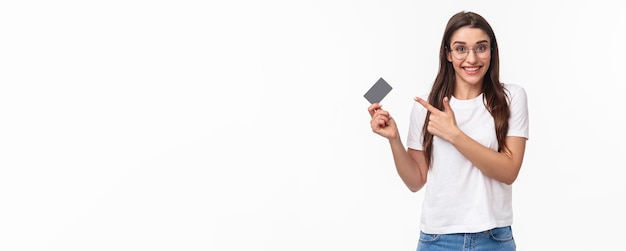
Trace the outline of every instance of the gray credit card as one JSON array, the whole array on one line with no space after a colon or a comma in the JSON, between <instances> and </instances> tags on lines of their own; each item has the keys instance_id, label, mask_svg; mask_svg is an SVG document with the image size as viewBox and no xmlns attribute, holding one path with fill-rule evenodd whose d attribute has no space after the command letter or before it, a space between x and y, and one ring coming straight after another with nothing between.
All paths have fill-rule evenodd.
<instances>
[{"instance_id":1,"label":"gray credit card","mask_svg":"<svg viewBox=\"0 0 626 251\"><path fill-rule=\"evenodd\" d=\"M370 103L371 104L376 103L380 103L385 96L392 90L392 87L381 77L364 95L364 96Z\"/></svg>"}]
</instances>

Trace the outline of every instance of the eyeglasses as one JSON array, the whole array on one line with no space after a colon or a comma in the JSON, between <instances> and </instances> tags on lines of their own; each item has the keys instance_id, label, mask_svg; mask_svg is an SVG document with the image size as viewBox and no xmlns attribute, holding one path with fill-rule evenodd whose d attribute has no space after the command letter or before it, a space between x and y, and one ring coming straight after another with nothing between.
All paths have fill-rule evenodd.
<instances>
[{"instance_id":1,"label":"eyeglasses","mask_svg":"<svg viewBox=\"0 0 626 251\"><path fill-rule=\"evenodd\" d=\"M465 59L469 55L470 51L474 51L474 54L478 57L482 59L488 58L492 49L487 45L479 45L475 48L469 48L465 46L459 46L455 47L450 50L452 54L456 59L461 60Z\"/></svg>"}]
</instances>

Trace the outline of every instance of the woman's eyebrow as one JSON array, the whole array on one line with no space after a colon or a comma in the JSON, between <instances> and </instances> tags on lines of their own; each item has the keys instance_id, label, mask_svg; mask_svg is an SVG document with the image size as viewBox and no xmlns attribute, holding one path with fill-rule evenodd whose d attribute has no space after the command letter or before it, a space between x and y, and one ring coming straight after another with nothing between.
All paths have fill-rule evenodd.
<instances>
[{"instance_id":1,"label":"woman's eyebrow","mask_svg":"<svg viewBox=\"0 0 626 251\"><path fill-rule=\"evenodd\" d=\"M455 41L451 43L454 44L463 44L463 45L467 44L466 42L462 41ZM486 43L490 43L489 42L488 40L479 40L481 41L477 41L476 44Z\"/></svg>"}]
</instances>

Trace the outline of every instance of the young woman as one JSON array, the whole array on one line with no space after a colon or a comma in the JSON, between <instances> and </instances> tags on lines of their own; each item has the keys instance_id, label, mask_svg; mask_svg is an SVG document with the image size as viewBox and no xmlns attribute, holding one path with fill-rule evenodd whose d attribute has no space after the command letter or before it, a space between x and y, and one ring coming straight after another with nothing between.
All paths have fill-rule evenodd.
<instances>
[{"instance_id":1,"label":"young woman","mask_svg":"<svg viewBox=\"0 0 626 251\"><path fill-rule=\"evenodd\" d=\"M429 94L417 97L411 112L406 149L399 137L397 125L388 111L382 109L379 103L372 104L368 109L371 119L371 127L374 132L388 139L398 175L413 193L425 188L422 210L418 251L435 250L516 250L512 232L512 184L516 179L522 164L529 130L526 90L517 85L501 83L499 77L499 56L497 40L490 25L482 16L472 12L459 12L450 18L444 32L441 44L439 71Z\"/></svg>"}]
</instances>

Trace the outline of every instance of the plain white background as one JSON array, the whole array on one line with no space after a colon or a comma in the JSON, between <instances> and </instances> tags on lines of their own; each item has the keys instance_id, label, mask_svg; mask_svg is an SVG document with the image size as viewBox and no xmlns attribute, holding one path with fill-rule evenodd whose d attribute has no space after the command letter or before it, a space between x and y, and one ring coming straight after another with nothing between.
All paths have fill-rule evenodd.
<instances>
[{"instance_id":1,"label":"plain white background","mask_svg":"<svg viewBox=\"0 0 626 251\"><path fill-rule=\"evenodd\" d=\"M405 139L412 98L428 90L437 72L439 42L448 18L462 9L480 13L493 25L500 46L501 81L522 85L528 93L531 125L525 161L514 187L514 231L519 250L610 250L623 245L620 230L624 224L624 166L623 78L626 56L622 36L626 4L618 1L584 1L559 4L542 1L503 2L499 1L299 1L5 1L0 7L0 250L35 250L416 250L422 191L412 194L396 175L387 142L371 132L364 92L381 76L395 88L382 103L396 119Z\"/></svg>"}]
</instances>

